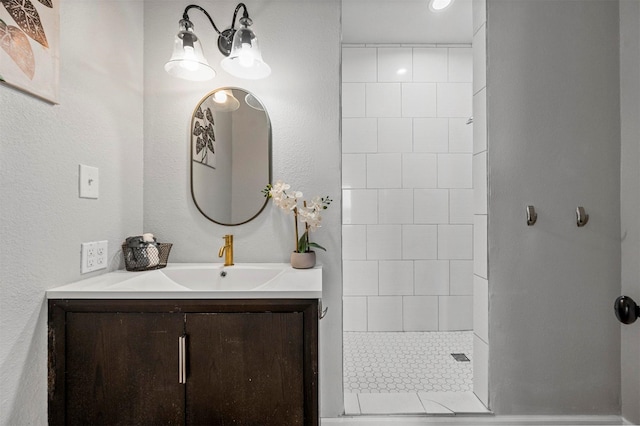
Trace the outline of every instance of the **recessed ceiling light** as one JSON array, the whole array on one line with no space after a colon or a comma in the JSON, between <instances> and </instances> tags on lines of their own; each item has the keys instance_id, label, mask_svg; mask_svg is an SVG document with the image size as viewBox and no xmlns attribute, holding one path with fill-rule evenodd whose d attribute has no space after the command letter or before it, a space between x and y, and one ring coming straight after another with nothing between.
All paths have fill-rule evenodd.
<instances>
[{"instance_id":1,"label":"recessed ceiling light","mask_svg":"<svg viewBox=\"0 0 640 426\"><path fill-rule=\"evenodd\" d=\"M454 0L430 0L429 3L429 7L431 11L435 12L439 12L447 8L452 4Z\"/></svg>"}]
</instances>

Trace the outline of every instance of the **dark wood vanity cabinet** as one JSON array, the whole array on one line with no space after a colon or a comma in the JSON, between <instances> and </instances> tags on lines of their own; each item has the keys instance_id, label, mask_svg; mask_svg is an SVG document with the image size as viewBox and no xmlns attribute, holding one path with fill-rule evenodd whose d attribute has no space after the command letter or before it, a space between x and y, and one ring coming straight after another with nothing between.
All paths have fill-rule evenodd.
<instances>
[{"instance_id":1,"label":"dark wood vanity cabinet","mask_svg":"<svg viewBox=\"0 0 640 426\"><path fill-rule=\"evenodd\" d=\"M145 424L160 425L318 425L318 300L276 300L49 300L49 423L76 425L141 425ZM187 372L183 380L181 372Z\"/></svg>"}]
</instances>

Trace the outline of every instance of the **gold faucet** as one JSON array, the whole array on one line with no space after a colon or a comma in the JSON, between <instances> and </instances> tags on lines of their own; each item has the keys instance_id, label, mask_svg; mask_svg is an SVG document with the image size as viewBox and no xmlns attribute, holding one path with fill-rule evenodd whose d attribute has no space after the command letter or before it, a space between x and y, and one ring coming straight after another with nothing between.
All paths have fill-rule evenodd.
<instances>
[{"instance_id":1,"label":"gold faucet","mask_svg":"<svg viewBox=\"0 0 640 426\"><path fill-rule=\"evenodd\" d=\"M219 250L218 256L221 257L225 254L225 259L224 266L230 266L234 265L233 260L233 235L228 234L223 237L225 242L224 246L222 246Z\"/></svg>"}]
</instances>

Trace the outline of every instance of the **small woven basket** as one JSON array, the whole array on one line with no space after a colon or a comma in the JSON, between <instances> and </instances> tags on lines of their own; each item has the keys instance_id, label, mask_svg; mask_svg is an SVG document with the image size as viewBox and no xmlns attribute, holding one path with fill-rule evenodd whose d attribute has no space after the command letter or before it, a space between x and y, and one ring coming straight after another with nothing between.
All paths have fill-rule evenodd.
<instances>
[{"instance_id":1,"label":"small woven basket","mask_svg":"<svg viewBox=\"0 0 640 426\"><path fill-rule=\"evenodd\" d=\"M150 244L143 247L129 247L125 244L122 245L122 250L125 262L125 267L127 271L145 271L163 268L167 266L170 251L172 247L172 243L159 243L155 244Z\"/></svg>"}]
</instances>

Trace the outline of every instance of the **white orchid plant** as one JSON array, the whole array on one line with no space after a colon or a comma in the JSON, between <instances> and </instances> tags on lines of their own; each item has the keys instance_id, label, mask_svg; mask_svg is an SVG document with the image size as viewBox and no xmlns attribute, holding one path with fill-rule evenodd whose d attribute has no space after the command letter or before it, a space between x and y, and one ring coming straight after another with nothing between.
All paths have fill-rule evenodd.
<instances>
[{"instance_id":1,"label":"white orchid plant","mask_svg":"<svg viewBox=\"0 0 640 426\"><path fill-rule=\"evenodd\" d=\"M310 241L309 233L314 231L321 227L321 214L322 210L327 209L332 201L328 196L324 197L316 196L308 202L302 199L304 193L291 189L290 185L279 180L274 184L269 184L262 191L265 197L273 199L274 204L287 213L292 212L294 216L296 247L296 252L303 253L311 251L311 247L326 250L326 249L318 244ZM299 237L299 230L298 221L304 223L305 230L303 234ZM299 200L302 200L302 206L298 205Z\"/></svg>"}]
</instances>

